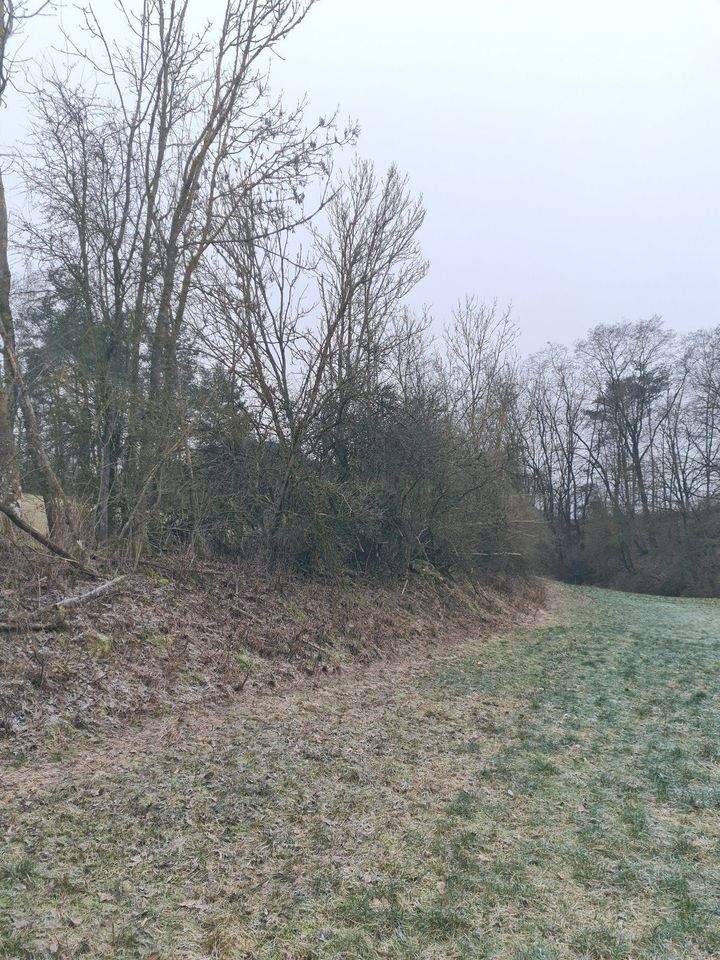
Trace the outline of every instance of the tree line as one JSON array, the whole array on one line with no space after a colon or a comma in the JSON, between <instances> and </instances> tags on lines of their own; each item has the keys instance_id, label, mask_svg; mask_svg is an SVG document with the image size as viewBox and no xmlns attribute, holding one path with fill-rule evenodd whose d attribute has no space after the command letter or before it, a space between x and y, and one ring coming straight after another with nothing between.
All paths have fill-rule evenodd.
<instances>
[{"instance_id":1,"label":"tree line","mask_svg":"<svg viewBox=\"0 0 720 960\"><path fill-rule=\"evenodd\" d=\"M522 409L528 489L550 525L555 546L555 567L563 577L584 582L610 583L654 592L718 594L720 578L720 327L678 337L657 318L595 327L573 350L552 345L529 363Z\"/></svg>"},{"instance_id":2,"label":"tree line","mask_svg":"<svg viewBox=\"0 0 720 960\"><path fill-rule=\"evenodd\" d=\"M173 548L236 556L259 553L312 571L353 567L404 571L414 564L449 570L512 555L514 496L506 481L513 462L511 402L514 330L510 315L471 298L459 305L440 343L430 337L431 317L408 310L407 297L428 270L417 240L425 209L396 168L381 172L360 158L338 170L338 157L355 148L358 130L331 117L310 118L306 105L289 106L272 95L267 76L267 58L304 19L313 3L294 0L230 0L215 28L192 29L188 1L144 0L134 12L124 7L126 44L114 41L92 10L86 11L82 36L70 39L74 63L62 74L52 65L34 77L30 142L18 160L31 200L31 213L14 238L31 268L10 299L6 216L1 237L6 280L2 301L3 381L1 423L3 503L7 512L23 490L44 495L52 542L139 558L149 551ZM3 38L18 24L5 0Z\"/></svg>"},{"instance_id":3,"label":"tree line","mask_svg":"<svg viewBox=\"0 0 720 960\"><path fill-rule=\"evenodd\" d=\"M153 552L180 549L202 556L261 557L313 572L439 570L445 572L530 568L540 557L561 576L582 581L631 584L644 589L715 592L719 332L679 340L657 320L595 328L574 351L554 346L525 363L517 357L517 329L509 310L467 296L440 327L428 311L412 311L407 299L429 269L418 241L426 210L402 174L356 157L357 127L274 97L268 78L268 60L310 12L315 0L229 0L217 25L194 27L190 0L139 0L133 9L122 5L122 43L88 9L79 36L67 36L69 66L33 70L29 141L14 159L29 193L30 212L11 237L29 267L11 283L7 212L0 173L0 510L14 522L23 492L44 496L51 544L74 557L110 556L134 563ZM36 10L0 0L0 97L11 95L9 43Z\"/></svg>"}]
</instances>

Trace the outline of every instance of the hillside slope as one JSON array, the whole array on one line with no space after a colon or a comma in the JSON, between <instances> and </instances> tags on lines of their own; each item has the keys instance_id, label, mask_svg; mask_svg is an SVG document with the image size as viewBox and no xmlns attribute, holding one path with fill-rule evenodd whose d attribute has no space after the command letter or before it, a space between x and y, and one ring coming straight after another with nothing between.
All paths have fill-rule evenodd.
<instances>
[{"instance_id":1,"label":"hillside slope","mask_svg":"<svg viewBox=\"0 0 720 960\"><path fill-rule=\"evenodd\" d=\"M149 567L89 601L64 609L62 597L90 590L96 585L50 579L40 602L28 577L23 591L0 591L0 756L19 761L36 752L63 752L88 735L111 735L146 716L172 716L245 697L250 690L269 692L311 677L337 673L351 665L396 656L424 656L427 650L453 643L460 637L519 621L543 602L542 582L508 581L496 587L453 583L427 571L411 574L406 581L382 583L371 579L304 579L249 566L174 563Z\"/></svg>"}]
</instances>

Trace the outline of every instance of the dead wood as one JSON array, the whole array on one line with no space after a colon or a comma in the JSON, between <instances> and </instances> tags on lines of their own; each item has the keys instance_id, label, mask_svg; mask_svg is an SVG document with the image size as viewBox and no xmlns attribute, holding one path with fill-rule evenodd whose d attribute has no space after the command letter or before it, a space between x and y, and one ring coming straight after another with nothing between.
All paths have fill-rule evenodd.
<instances>
[{"instance_id":1,"label":"dead wood","mask_svg":"<svg viewBox=\"0 0 720 960\"><path fill-rule=\"evenodd\" d=\"M80 605L106 593L117 587L128 579L125 574L110 581L101 584L84 594L63 598L48 605L55 613L50 617L41 617L19 616L11 620L0 622L0 632L4 633L23 632L39 632L45 630L58 629L64 625L62 611Z\"/></svg>"},{"instance_id":2,"label":"dead wood","mask_svg":"<svg viewBox=\"0 0 720 960\"><path fill-rule=\"evenodd\" d=\"M92 579L101 579L101 574L73 556L61 546L53 541L29 524L8 505L0 502L0 513L4 514L15 526L57 556L70 563L80 572Z\"/></svg>"},{"instance_id":3,"label":"dead wood","mask_svg":"<svg viewBox=\"0 0 720 960\"><path fill-rule=\"evenodd\" d=\"M99 585L91 590L83 594L65 598L57 601L51 605L55 608L61 608L65 609L77 606L109 591L115 588L128 579L127 575L122 575Z\"/></svg>"}]
</instances>

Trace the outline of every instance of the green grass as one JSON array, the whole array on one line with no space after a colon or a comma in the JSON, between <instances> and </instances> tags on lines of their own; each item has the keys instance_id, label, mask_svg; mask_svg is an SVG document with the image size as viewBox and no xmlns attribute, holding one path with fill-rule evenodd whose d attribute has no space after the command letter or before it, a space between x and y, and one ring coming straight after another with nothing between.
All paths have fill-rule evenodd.
<instances>
[{"instance_id":1,"label":"green grass","mask_svg":"<svg viewBox=\"0 0 720 960\"><path fill-rule=\"evenodd\" d=\"M500 958L504 960L683 960L720 956L720 604L569 589L562 622L485 641L466 642L440 661L385 671L380 667L319 689L303 688L284 701L265 700L252 716L230 715L221 733L193 733L173 747L148 746L131 765L114 765L112 755L26 801L19 795L0 812L0 957L218 958Z\"/></svg>"}]
</instances>

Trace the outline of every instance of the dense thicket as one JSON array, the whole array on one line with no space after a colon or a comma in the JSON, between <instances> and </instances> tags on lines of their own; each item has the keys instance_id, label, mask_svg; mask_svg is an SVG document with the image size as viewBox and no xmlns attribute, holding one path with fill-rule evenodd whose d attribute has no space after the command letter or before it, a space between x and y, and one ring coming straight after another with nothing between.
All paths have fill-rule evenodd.
<instances>
[{"instance_id":1,"label":"dense thicket","mask_svg":"<svg viewBox=\"0 0 720 960\"><path fill-rule=\"evenodd\" d=\"M598 326L571 351L554 345L535 358L529 366L523 410L529 487L552 529L556 550L556 570L567 579L613 584L655 592L717 595L720 590L720 327L679 338L655 318L645 321Z\"/></svg>"},{"instance_id":2,"label":"dense thicket","mask_svg":"<svg viewBox=\"0 0 720 960\"><path fill-rule=\"evenodd\" d=\"M524 562L528 551L517 549L523 506L510 481L519 471L513 419L513 326L509 316L470 299L460 304L439 342L429 339L430 317L412 315L405 300L427 269L416 238L425 212L396 168L379 175L367 161L343 162L345 174L334 172L335 158L355 143L356 131L273 99L265 74L268 56L306 14L311 2L231 0L216 30L193 32L188 3L145 0L124 24L130 46L118 46L90 12L70 74L49 72L36 80L31 145L21 159L33 211L18 236L32 270L26 288L16 283L15 314L3 313L5 389L1 500L12 507L21 491L44 495L53 540L138 557L149 551L180 547L204 554L265 554L307 569L406 569L421 562L445 570Z\"/></svg>"}]
</instances>

